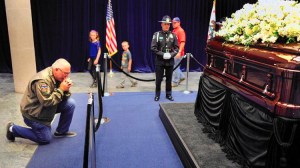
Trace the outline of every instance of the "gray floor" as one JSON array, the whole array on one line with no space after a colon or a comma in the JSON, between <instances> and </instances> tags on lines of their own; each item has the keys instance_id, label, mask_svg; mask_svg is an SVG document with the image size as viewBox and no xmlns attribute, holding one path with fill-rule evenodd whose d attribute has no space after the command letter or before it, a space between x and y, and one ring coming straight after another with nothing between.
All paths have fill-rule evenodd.
<instances>
[{"instance_id":1,"label":"gray floor","mask_svg":"<svg viewBox=\"0 0 300 168\"><path fill-rule=\"evenodd\" d=\"M12 121L20 125L24 125L19 110L19 104L23 94L15 93L14 88L13 78L12 74L8 74L0 73L0 124L2 128L0 130L0 168L21 168L26 167L27 164L34 152L38 145L30 141L18 138L15 142L7 142L5 135L6 131L5 129L7 121ZM121 73L114 72L111 77L109 74L108 78L107 93L111 93L113 97L113 92L154 92L155 85L154 82L138 82L137 87L130 87L130 83L131 82L127 81L125 88L119 89L116 88L120 81ZM71 90L74 93L80 93L97 92L97 89L90 89L89 86L92 82L91 78L88 73L72 73L70 76L74 83L74 85ZM197 91L199 79L201 75L201 72L189 72L188 88L185 80L178 87L174 87L172 91L182 91L186 90L193 91ZM146 79L154 79L155 75L152 73L133 73L132 75L139 78ZM166 87L163 80L162 88Z\"/></svg>"}]
</instances>

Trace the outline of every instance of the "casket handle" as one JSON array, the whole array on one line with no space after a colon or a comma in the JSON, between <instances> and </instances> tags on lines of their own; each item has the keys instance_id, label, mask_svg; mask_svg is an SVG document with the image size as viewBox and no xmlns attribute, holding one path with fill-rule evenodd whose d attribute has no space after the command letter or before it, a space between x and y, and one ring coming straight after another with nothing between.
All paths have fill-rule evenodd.
<instances>
[{"instance_id":1,"label":"casket handle","mask_svg":"<svg viewBox=\"0 0 300 168\"><path fill-rule=\"evenodd\" d=\"M239 81L240 83L243 82L244 75L241 75L241 77Z\"/></svg>"},{"instance_id":2,"label":"casket handle","mask_svg":"<svg viewBox=\"0 0 300 168\"><path fill-rule=\"evenodd\" d=\"M210 60L209 68L211 68L213 65L214 58L212 54Z\"/></svg>"},{"instance_id":3,"label":"casket handle","mask_svg":"<svg viewBox=\"0 0 300 168\"><path fill-rule=\"evenodd\" d=\"M262 93L265 94L268 92L269 85L266 85Z\"/></svg>"},{"instance_id":4,"label":"casket handle","mask_svg":"<svg viewBox=\"0 0 300 168\"><path fill-rule=\"evenodd\" d=\"M272 76L269 72L267 75L267 80L265 86L265 87L262 93L264 94L268 94L269 92L268 93L269 87L270 83L271 85L271 80Z\"/></svg>"},{"instance_id":5,"label":"casket handle","mask_svg":"<svg viewBox=\"0 0 300 168\"><path fill-rule=\"evenodd\" d=\"M239 81L240 83L243 82L244 77L245 79L246 70L246 66L244 64L242 67L242 71L240 80Z\"/></svg>"},{"instance_id":6,"label":"casket handle","mask_svg":"<svg viewBox=\"0 0 300 168\"><path fill-rule=\"evenodd\" d=\"M229 61L225 60L224 63L224 68L222 74L225 74L226 73L227 65L228 67L227 63L228 64L227 62Z\"/></svg>"}]
</instances>

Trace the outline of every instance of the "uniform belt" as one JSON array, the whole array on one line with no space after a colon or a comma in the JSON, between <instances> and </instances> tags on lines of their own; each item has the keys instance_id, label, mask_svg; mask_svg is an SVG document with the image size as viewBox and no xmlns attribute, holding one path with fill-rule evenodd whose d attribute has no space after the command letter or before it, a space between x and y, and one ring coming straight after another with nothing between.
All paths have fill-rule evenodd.
<instances>
[{"instance_id":1,"label":"uniform belt","mask_svg":"<svg viewBox=\"0 0 300 168\"><path fill-rule=\"evenodd\" d=\"M167 53L167 52L171 52L171 50L169 48L168 50L164 49L163 48L162 52Z\"/></svg>"}]
</instances>

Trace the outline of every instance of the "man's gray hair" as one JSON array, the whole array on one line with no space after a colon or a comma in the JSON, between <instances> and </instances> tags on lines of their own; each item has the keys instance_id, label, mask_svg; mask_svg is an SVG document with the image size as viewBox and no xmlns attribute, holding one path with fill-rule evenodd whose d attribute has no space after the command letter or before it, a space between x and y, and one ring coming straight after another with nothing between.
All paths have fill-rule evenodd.
<instances>
[{"instance_id":1,"label":"man's gray hair","mask_svg":"<svg viewBox=\"0 0 300 168\"><path fill-rule=\"evenodd\" d=\"M66 66L70 66L71 67L70 63L66 60L62 58L59 58L61 59L57 59L52 65L52 68L62 68Z\"/></svg>"}]
</instances>

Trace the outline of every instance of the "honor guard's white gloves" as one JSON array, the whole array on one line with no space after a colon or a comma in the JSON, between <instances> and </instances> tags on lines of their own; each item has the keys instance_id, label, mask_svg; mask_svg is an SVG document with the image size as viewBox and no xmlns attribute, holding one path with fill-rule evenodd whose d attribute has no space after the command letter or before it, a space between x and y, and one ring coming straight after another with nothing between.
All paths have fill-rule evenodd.
<instances>
[{"instance_id":1,"label":"honor guard's white gloves","mask_svg":"<svg viewBox=\"0 0 300 168\"><path fill-rule=\"evenodd\" d=\"M164 59L170 59L171 58L171 54L169 53L164 53L163 58Z\"/></svg>"}]
</instances>

